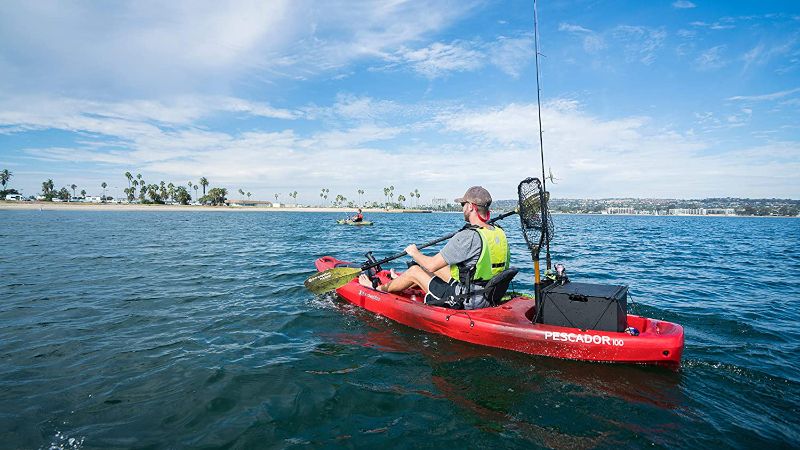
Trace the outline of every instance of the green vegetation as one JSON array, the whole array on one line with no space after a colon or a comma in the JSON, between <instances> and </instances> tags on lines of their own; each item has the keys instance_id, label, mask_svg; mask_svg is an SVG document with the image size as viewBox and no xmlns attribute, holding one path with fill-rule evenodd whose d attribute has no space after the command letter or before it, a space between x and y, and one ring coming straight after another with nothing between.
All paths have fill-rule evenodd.
<instances>
[{"instance_id":1,"label":"green vegetation","mask_svg":"<svg viewBox=\"0 0 800 450\"><path fill-rule=\"evenodd\" d=\"M13 175L14 174L5 168L0 174L0 185L3 187L0 190L0 200L4 199L6 195L20 194L16 189L6 188L7 183L8 183Z\"/></svg>"},{"instance_id":2,"label":"green vegetation","mask_svg":"<svg viewBox=\"0 0 800 450\"><path fill-rule=\"evenodd\" d=\"M225 204L227 193L227 189L223 188L213 188L209 190L208 194L201 197L200 202L203 203L209 203L214 206L223 205Z\"/></svg>"},{"instance_id":3,"label":"green vegetation","mask_svg":"<svg viewBox=\"0 0 800 450\"><path fill-rule=\"evenodd\" d=\"M208 180L204 177L201 177L200 182L201 187L202 185L203 191L203 197L207 196L206 195L206 188L209 184Z\"/></svg>"},{"instance_id":4,"label":"green vegetation","mask_svg":"<svg viewBox=\"0 0 800 450\"><path fill-rule=\"evenodd\" d=\"M184 205L188 205L192 198L187 190L185 186L177 186L175 189L174 198L178 203Z\"/></svg>"}]
</instances>

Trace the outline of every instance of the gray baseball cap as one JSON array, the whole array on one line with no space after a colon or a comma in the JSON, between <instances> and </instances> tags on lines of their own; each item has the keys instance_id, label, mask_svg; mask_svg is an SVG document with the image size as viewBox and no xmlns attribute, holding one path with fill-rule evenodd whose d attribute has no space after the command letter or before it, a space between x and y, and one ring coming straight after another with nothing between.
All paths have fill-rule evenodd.
<instances>
[{"instance_id":1,"label":"gray baseball cap","mask_svg":"<svg viewBox=\"0 0 800 450\"><path fill-rule=\"evenodd\" d=\"M484 188L480 186L473 186L468 189L462 197L454 199L458 203L468 202L473 203L479 206L488 207L492 204L492 198L489 192Z\"/></svg>"}]
</instances>

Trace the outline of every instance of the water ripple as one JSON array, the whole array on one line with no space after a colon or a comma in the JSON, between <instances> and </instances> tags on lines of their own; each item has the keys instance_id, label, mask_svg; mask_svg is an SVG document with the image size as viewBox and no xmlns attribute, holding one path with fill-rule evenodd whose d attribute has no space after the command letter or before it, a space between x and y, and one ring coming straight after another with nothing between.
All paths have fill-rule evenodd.
<instances>
[{"instance_id":1,"label":"water ripple","mask_svg":"<svg viewBox=\"0 0 800 450\"><path fill-rule=\"evenodd\" d=\"M635 313L683 324L687 343L683 370L676 374L650 368L562 361L479 347L407 328L343 302L332 294L313 296L302 287L316 257L329 254L360 263L368 250L380 258L400 251L410 242L425 242L459 227L459 214L372 214L377 226L360 228L335 226L336 213L261 213L5 211L0 212L0 231L5 246L0 265L0 442L8 448L344 447L461 445L498 448L630 446L632 442L660 446L797 447L800 411L800 331L796 326L800 293L800 227L791 219L581 216L558 215L552 260L565 263L572 280L630 285ZM504 222L512 249L512 265L522 268L513 289L531 290L532 267L517 219ZM386 265L404 269L403 260Z\"/></svg>"}]
</instances>

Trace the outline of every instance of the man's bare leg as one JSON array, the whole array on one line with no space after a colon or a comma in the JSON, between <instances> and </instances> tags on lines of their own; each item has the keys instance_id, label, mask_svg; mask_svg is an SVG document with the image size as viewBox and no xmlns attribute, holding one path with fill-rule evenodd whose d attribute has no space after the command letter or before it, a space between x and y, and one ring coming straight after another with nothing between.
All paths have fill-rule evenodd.
<instances>
[{"instance_id":1,"label":"man's bare leg","mask_svg":"<svg viewBox=\"0 0 800 450\"><path fill-rule=\"evenodd\" d=\"M383 285L378 286L377 290L387 292L398 292L409 288L416 285L427 292L432 275L418 266L413 266L396 278ZM363 286L372 288L372 284L368 277L363 273L359 278L359 283Z\"/></svg>"},{"instance_id":2,"label":"man's bare leg","mask_svg":"<svg viewBox=\"0 0 800 450\"><path fill-rule=\"evenodd\" d=\"M449 266L445 266L436 271L434 274L435 275L441 279L446 282L450 281L452 277L451 271Z\"/></svg>"}]
</instances>

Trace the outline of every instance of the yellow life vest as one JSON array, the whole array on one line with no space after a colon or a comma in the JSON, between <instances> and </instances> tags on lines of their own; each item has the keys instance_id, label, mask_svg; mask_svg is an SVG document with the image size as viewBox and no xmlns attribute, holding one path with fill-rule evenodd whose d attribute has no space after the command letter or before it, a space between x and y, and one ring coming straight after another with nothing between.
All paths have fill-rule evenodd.
<instances>
[{"instance_id":1,"label":"yellow life vest","mask_svg":"<svg viewBox=\"0 0 800 450\"><path fill-rule=\"evenodd\" d=\"M481 253L475 267L475 271L471 281L476 281L485 282L509 267L510 263L510 252L505 232L498 225L491 229L479 227L473 229L478 232L482 243ZM461 281L460 274L463 265L457 264L450 265L451 276L457 281Z\"/></svg>"}]
</instances>

